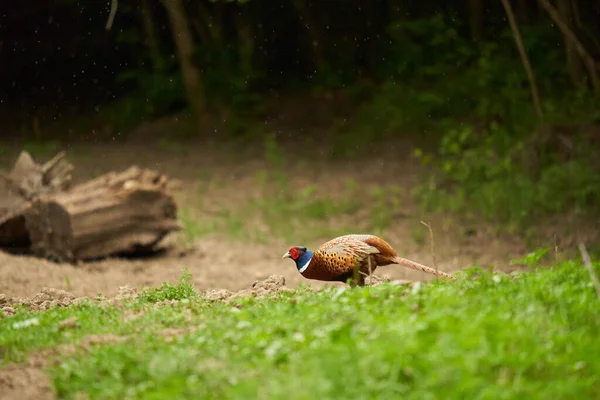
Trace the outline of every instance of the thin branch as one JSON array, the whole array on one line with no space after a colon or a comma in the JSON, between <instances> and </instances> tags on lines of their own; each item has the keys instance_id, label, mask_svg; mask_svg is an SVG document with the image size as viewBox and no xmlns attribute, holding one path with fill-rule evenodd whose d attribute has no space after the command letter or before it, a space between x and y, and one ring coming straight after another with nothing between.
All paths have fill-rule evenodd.
<instances>
[{"instance_id":1,"label":"thin branch","mask_svg":"<svg viewBox=\"0 0 600 400\"><path fill-rule=\"evenodd\" d=\"M591 259L588 253L584 244L580 242L579 247L584 264L590 275L591 279L596 291L598 299L600 300L600 282L594 270Z\"/></svg>"},{"instance_id":2,"label":"thin branch","mask_svg":"<svg viewBox=\"0 0 600 400\"><path fill-rule=\"evenodd\" d=\"M543 121L543 111L542 111L539 93L532 68L531 67L530 62L526 53L520 32L511 6L509 0L501 0L505 10L517 47L521 57L524 68L525 68L530 85L533 103L535 110L540 121Z\"/></svg>"},{"instance_id":3,"label":"thin branch","mask_svg":"<svg viewBox=\"0 0 600 400\"><path fill-rule=\"evenodd\" d=\"M574 33L562 19L557 9L547 0L538 0L539 2L559 28L565 37L573 43L577 52L578 52L586 67L593 87L595 91L600 92L600 80L598 76L594 59L590 55L580 41L579 41ZM508 0L502 0L503 2Z\"/></svg>"},{"instance_id":4,"label":"thin branch","mask_svg":"<svg viewBox=\"0 0 600 400\"><path fill-rule=\"evenodd\" d=\"M439 277L438 273L438 269L436 261L436 256L434 238L433 232L432 228L430 224L423 221L421 221L421 225L422 224L428 228L430 237L431 248L431 252L433 260L433 265L436 272L436 277L440 278Z\"/></svg>"},{"instance_id":5,"label":"thin branch","mask_svg":"<svg viewBox=\"0 0 600 400\"><path fill-rule=\"evenodd\" d=\"M109 31L112 27L117 10L118 6L118 0L111 0L111 7L109 17L106 24L105 29L107 31Z\"/></svg>"}]
</instances>

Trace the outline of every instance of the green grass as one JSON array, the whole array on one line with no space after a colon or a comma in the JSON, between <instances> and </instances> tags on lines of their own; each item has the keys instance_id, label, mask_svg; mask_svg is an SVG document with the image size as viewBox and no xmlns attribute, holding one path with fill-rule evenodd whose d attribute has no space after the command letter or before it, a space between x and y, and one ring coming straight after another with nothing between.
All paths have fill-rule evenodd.
<instances>
[{"instance_id":1,"label":"green grass","mask_svg":"<svg viewBox=\"0 0 600 400\"><path fill-rule=\"evenodd\" d=\"M306 243L318 237L327 238L358 231L367 231L377 234L383 234L402 211L403 188L395 184L378 186L366 191L357 181L350 179L344 182L343 186L333 191L328 186L320 187L316 184L295 185L288 175L293 175L290 168L302 173L302 163L286 168L285 152L277 143L272 135L267 135L265 141L265 161L268 167L256 172L253 177L253 183L257 193L243 198L237 204L217 206L218 211L202 217L194 214L187 208L181 208L180 220L184 228L183 232L184 242L191 246L196 239L210 234L223 234L229 239L265 243L274 238L284 238L287 242ZM199 192L202 197L211 188L217 188L220 181L203 176L199 180Z\"/></svg>"},{"instance_id":2,"label":"green grass","mask_svg":"<svg viewBox=\"0 0 600 400\"><path fill-rule=\"evenodd\" d=\"M476 268L462 273L456 283L441 281L407 287L391 285L353 289L332 288L316 292L303 288L266 299L232 299L229 303L209 302L190 290L189 275L184 274L179 283L148 291L137 300L125 300L121 305L104 307L85 304L35 314L20 308L15 316L0 320L0 346L4 359L21 362L30 352L62 343L70 343L91 333L111 333L128 336L128 341L94 346L71 355L63 355L49 372L61 398L74 398L83 392L97 399L153 398L191 398L224 399L233 398L306 399L360 398L471 399L549 399L598 398L600 394L600 304L587 272L579 262L568 261L552 268L537 268L532 272L515 275L495 274ZM166 328L193 328L168 342L160 332ZM58 329L58 321L77 316L80 326L69 329ZM38 324L18 328L13 323L38 317ZM177 303L156 307L154 302L166 299L182 299ZM137 313L137 319L123 318L127 313ZM600 263L594 269L600 274Z\"/></svg>"},{"instance_id":3,"label":"green grass","mask_svg":"<svg viewBox=\"0 0 600 400\"><path fill-rule=\"evenodd\" d=\"M317 237L332 237L359 230L382 234L394 221L396 215L401 212L400 189L396 186L378 187L367 193L362 193L353 181L348 181L340 192L334 195L314 185L308 185L292 190L282 189L268 180L268 172L262 171L255 176L260 195L241 200L236 206L221 206L217 212L203 218L192 214L190 208L182 208L179 217L183 227L183 236L185 244L191 246L196 239L212 234L223 234L229 239L233 239L263 243L274 237L282 237L288 242L306 242Z\"/></svg>"}]
</instances>

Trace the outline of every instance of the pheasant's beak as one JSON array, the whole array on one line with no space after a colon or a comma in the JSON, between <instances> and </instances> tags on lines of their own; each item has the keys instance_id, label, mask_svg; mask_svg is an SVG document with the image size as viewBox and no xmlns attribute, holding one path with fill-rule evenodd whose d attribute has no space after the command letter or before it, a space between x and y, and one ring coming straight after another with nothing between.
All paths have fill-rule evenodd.
<instances>
[{"instance_id":1,"label":"pheasant's beak","mask_svg":"<svg viewBox=\"0 0 600 400\"><path fill-rule=\"evenodd\" d=\"M287 252L283 255L282 260L286 258L292 258L290 253L288 252L290 251Z\"/></svg>"}]
</instances>

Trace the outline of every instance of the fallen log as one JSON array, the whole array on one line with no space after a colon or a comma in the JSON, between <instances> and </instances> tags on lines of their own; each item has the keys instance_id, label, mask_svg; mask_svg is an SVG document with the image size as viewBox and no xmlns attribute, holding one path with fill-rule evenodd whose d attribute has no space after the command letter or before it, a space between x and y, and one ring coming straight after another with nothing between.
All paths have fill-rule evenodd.
<instances>
[{"instance_id":1,"label":"fallen log","mask_svg":"<svg viewBox=\"0 0 600 400\"><path fill-rule=\"evenodd\" d=\"M132 253L143 251L154 251L157 245L168 233L181 229L177 219L177 205L167 189L168 180L165 176L155 171L132 167L122 172L112 172L74 187L69 190L37 197L25 213L26 227L30 237L32 250L38 256L62 262L72 262L99 258L112 255Z\"/></svg>"},{"instance_id":2,"label":"fallen log","mask_svg":"<svg viewBox=\"0 0 600 400\"><path fill-rule=\"evenodd\" d=\"M24 214L31 205L31 201L38 195L54 193L68 189L71 184L73 167L66 159L66 154L62 151L44 165L38 165L27 152L23 151L19 156L12 170L8 174L0 173L0 246L12 250L28 248L30 241L26 228Z\"/></svg>"}]
</instances>

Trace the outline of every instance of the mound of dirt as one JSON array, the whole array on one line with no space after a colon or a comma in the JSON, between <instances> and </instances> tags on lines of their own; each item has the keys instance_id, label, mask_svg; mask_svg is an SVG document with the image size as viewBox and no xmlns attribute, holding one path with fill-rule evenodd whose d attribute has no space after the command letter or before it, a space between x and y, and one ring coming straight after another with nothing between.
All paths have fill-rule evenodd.
<instances>
[{"instance_id":1,"label":"mound of dirt","mask_svg":"<svg viewBox=\"0 0 600 400\"><path fill-rule=\"evenodd\" d=\"M87 297L76 297L72 294L61 289L45 287L37 294L29 298L11 297L5 294L0 294L0 318L2 315L9 316L14 315L16 306L28 306L30 310L37 311L42 311L50 309L54 307L67 307L74 304L78 304L91 299ZM119 287L117 295L114 298L96 297L93 300L105 305L116 304L125 299L134 299L139 296L138 290L127 285Z\"/></svg>"},{"instance_id":2,"label":"mound of dirt","mask_svg":"<svg viewBox=\"0 0 600 400\"><path fill-rule=\"evenodd\" d=\"M117 295L111 298L103 297L96 297L92 299L85 297L76 297L72 294L60 289L45 287L37 294L30 298L11 297L0 293L0 316L9 316L15 314L15 307L21 305L27 306L33 311L43 311L55 307L66 307L89 300L97 301L100 305L116 305L123 300L131 300L139 297L138 289L127 285L119 287ZM235 292L224 289L210 289L202 292L202 298L209 302L221 301L225 302L233 299L251 297L259 299L271 297L286 292L293 292L291 288L287 287L285 277L280 275L271 275L265 279L254 281L250 288ZM387 277L372 276L366 278L366 285L375 286L385 283L406 284L412 281L391 281ZM157 307L178 303L176 300L166 300L156 303Z\"/></svg>"},{"instance_id":3,"label":"mound of dirt","mask_svg":"<svg viewBox=\"0 0 600 400\"><path fill-rule=\"evenodd\" d=\"M203 298L208 301L225 301L236 298L253 297L260 299L284 292L290 292L294 290L285 285L285 277L280 275L270 275L267 279L254 281L250 289L244 289L236 292L232 292L226 289L210 290L205 291Z\"/></svg>"},{"instance_id":4,"label":"mound of dirt","mask_svg":"<svg viewBox=\"0 0 600 400\"><path fill-rule=\"evenodd\" d=\"M118 293L115 298L115 300L119 301L125 299L135 299L139 297L139 295L137 289L132 287L128 285L127 285L119 287Z\"/></svg>"},{"instance_id":5,"label":"mound of dirt","mask_svg":"<svg viewBox=\"0 0 600 400\"><path fill-rule=\"evenodd\" d=\"M55 307L67 307L74 303L77 303L86 299L85 297L77 298L72 294L60 289L45 287L37 294L30 298L25 298L11 297L4 294L0 294L0 308L6 316L14 314L14 307L19 305L28 306L31 310L40 311L46 310Z\"/></svg>"}]
</instances>

